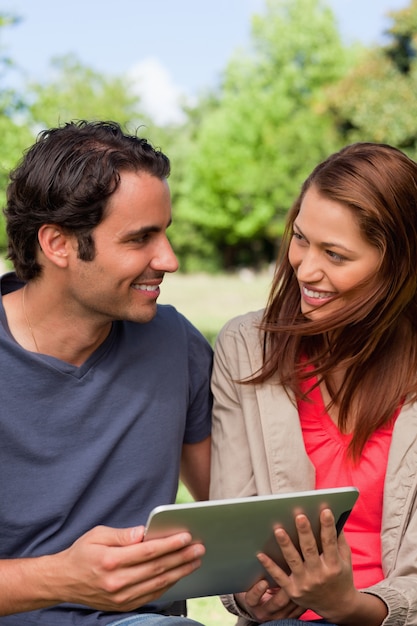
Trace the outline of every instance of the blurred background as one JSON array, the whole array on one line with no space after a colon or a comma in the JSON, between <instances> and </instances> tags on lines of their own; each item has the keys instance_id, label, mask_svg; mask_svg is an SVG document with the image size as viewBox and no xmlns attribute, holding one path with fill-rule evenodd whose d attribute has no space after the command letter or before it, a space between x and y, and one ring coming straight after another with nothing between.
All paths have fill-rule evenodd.
<instances>
[{"instance_id":1,"label":"blurred background","mask_svg":"<svg viewBox=\"0 0 417 626\"><path fill-rule=\"evenodd\" d=\"M417 159L417 0L151 0L119 0L116 4L101 0L74 0L66 5L49 0L8 0L0 10L0 202L3 207L8 174L40 130L74 119L113 119L130 131L139 133L168 154L172 163L171 185L174 222L169 234L180 261L180 273L166 278L161 300L168 299L186 313L213 342L220 325L231 316L264 305L286 215L305 177L319 161L346 144L358 141L387 142ZM6 243L3 220L0 215L0 259L5 257Z\"/></svg>"},{"instance_id":2,"label":"blurred background","mask_svg":"<svg viewBox=\"0 0 417 626\"><path fill-rule=\"evenodd\" d=\"M170 233L184 273L234 271L245 267L256 272L270 265L275 259L285 215L307 174L320 160L347 143L366 140L390 143L417 157L417 0L227 0L118 0L117 4L101 0L73 0L69 5L47 0L8 0L0 11L1 58L0 107L0 201L2 205L8 173L39 130L73 119L112 119L143 135L169 155L172 162L171 186L175 221ZM0 232L0 253L5 251L4 227Z\"/></svg>"},{"instance_id":3,"label":"blurred background","mask_svg":"<svg viewBox=\"0 0 417 626\"><path fill-rule=\"evenodd\" d=\"M417 160L417 0L117 0L72 0L71 4L48 0L3 0L0 15L0 205L4 206L8 174L40 130L76 119L116 120L129 131L139 133L169 155L172 165L173 224L169 233L180 262L180 272L164 279L160 301L172 303L192 320L212 343L225 320L250 309L261 308L266 301L285 217L303 181L317 163L344 145L361 140L393 144ZM234 624L216 598L190 601L190 616L209 626ZM5 225L0 215L0 259L7 269ZM178 499L190 498L181 485Z\"/></svg>"}]
</instances>

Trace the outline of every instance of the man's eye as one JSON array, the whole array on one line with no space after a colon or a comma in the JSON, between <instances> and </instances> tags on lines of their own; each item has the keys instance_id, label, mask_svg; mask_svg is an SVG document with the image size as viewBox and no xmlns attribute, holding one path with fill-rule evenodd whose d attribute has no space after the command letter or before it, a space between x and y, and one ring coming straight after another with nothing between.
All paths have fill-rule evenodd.
<instances>
[{"instance_id":1,"label":"man's eye","mask_svg":"<svg viewBox=\"0 0 417 626\"><path fill-rule=\"evenodd\" d=\"M143 235L135 237L131 239L131 242L140 244L146 242L149 238L150 235L148 233Z\"/></svg>"}]
</instances>

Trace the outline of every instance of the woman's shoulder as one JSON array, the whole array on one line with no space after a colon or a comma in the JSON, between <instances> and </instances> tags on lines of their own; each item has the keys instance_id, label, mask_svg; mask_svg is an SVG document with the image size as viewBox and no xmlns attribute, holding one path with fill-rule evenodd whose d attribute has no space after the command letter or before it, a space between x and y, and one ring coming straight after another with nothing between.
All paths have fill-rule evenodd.
<instances>
[{"instance_id":1,"label":"woman's shoulder","mask_svg":"<svg viewBox=\"0 0 417 626\"><path fill-rule=\"evenodd\" d=\"M261 367L263 351L263 332L260 328L263 317L263 310L249 312L231 319L224 325L216 340L215 347L215 371L221 362L232 374L232 378L240 379L250 375Z\"/></svg>"},{"instance_id":2,"label":"woman's shoulder","mask_svg":"<svg viewBox=\"0 0 417 626\"><path fill-rule=\"evenodd\" d=\"M222 348L227 351L243 350L251 352L253 351L258 352L259 348L263 345L263 333L260 327L263 317L264 310L249 312L231 319L224 325L219 334L216 341L216 347L218 350Z\"/></svg>"},{"instance_id":3,"label":"woman's shoulder","mask_svg":"<svg viewBox=\"0 0 417 626\"><path fill-rule=\"evenodd\" d=\"M222 335L230 333L237 333L246 335L254 333L259 334L259 326L262 320L264 312L264 309L256 311L251 311L233 318L226 323L221 330L219 335Z\"/></svg>"}]
</instances>

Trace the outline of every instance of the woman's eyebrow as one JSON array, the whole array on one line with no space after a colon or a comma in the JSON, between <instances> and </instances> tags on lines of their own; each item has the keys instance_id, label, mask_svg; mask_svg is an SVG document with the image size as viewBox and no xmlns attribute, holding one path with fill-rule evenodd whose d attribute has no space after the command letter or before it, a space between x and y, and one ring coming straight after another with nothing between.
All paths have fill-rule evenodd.
<instances>
[{"instance_id":1,"label":"woman's eyebrow","mask_svg":"<svg viewBox=\"0 0 417 626\"><path fill-rule=\"evenodd\" d=\"M322 242L321 243L322 247L326 247L333 248L335 247L340 248L351 254L355 254L352 250L342 243L338 242L328 242L324 241ZM308 239L300 228L296 222L293 223L293 228L296 228L297 232L298 231L307 241Z\"/></svg>"}]
</instances>

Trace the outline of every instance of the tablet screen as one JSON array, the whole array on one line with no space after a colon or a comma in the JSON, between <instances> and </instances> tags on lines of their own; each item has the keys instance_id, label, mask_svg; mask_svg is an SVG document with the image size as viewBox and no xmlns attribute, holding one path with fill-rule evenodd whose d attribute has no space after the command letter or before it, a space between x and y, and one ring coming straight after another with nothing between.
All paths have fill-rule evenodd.
<instances>
[{"instance_id":1,"label":"tablet screen","mask_svg":"<svg viewBox=\"0 0 417 626\"><path fill-rule=\"evenodd\" d=\"M204 544L206 551L200 568L173 585L161 598L168 601L245 591L257 581L268 576L256 557L257 553L264 552L288 572L287 566L272 532L277 525L284 527L298 548L298 541L294 520L296 514L301 511L308 516L319 547L320 511L324 508L330 508L335 516L337 529L340 532L359 494L355 487L342 488L223 500L216 500L159 506L151 512L148 520L145 540L161 537L186 530L190 532L194 540Z\"/></svg>"}]
</instances>

